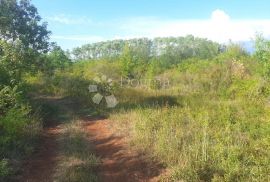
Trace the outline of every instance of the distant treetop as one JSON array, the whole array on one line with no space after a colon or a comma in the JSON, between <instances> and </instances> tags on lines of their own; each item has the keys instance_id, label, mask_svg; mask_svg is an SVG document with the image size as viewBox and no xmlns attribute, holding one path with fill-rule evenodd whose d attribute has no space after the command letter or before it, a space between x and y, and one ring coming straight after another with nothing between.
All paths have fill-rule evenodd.
<instances>
[{"instance_id":1,"label":"distant treetop","mask_svg":"<svg viewBox=\"0 0 270 182\"><path fill-rule=\"evenodd\" d=\"M176 55L182 59L193 57L203 58L211 58L215 56L222 51L222 46L215 42L202 38L197 38L191 35L184 37L175 37L157 38L151 39L145 38L141 38L126 40L115 40L95 43L91 44L87 44L80 47L74 48L71 53L74 59L79 60L97 59L104 58L114 58L120 56L123 52L125 45L128 45L135 54L134 55L146 57L157 57L166 54Z\"/></svg>"}]
</instances>

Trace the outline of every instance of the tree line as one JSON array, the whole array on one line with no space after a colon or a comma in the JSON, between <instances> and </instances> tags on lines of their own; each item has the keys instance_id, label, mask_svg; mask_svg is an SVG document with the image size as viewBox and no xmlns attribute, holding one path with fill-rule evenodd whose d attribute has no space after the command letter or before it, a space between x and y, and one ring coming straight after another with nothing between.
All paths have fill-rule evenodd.
<instances>
[{"instance_id":1,"label":"tree line","mask_svg":"<svg viewBox=\"0 0 270 182\"><path fill-rule=\"evenodd\" d=\"M188 35L184 37L169 37L149 39L147 38L139 38L127 40L117 40L107 41L89 44L84 45L80 47L74 48L71 52L72 57L76 60L98 59L103 58L116 58L120 56L124 52L125 46L129 46L130 49L138 56L143 58L147 60L152 57L158 57L164 55L174 57L180 59L186 59L191 57L195 57L203 59L212 58L224 50L224 46L215 42L208 40L204 38L198 38L191 35Z\"/></svg>"}]
</instances>

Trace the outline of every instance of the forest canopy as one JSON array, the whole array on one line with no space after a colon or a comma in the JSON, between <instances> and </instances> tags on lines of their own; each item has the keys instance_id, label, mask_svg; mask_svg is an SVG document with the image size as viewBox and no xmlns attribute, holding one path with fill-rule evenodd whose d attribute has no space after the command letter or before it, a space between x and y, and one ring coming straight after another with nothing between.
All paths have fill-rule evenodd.
<instances>
[{"instance_id":1,"label":"forest canopy","mask_svg":"<svg viewBox=\"0 0 270 182\"><path fill-rule=\"evenodd\" d=\"M115 40L83 45L83 46L72 49L72 54L76 60L90 59L109 58L114 58L120 56L123 52L125 45L128 45L134 54L139 57L146 59L153 57L158 57L164 55L172 56L180 59L184 59L194 57L205 59L212 58L224 50L224 46L223 46L218 43L202 38L198 38L190 35L183 37L169 37L149 39L147 38L141 38L126 40Z\"/></svg>"}]
</instances>

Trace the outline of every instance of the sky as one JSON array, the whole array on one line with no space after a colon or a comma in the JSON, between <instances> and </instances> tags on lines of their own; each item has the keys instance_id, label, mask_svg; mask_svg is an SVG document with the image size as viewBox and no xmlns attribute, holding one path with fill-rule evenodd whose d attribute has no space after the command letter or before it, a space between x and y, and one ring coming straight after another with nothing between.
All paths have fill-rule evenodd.
<instances>
[{"instance_id":1,"label":"sky","mask_svg":"<svg viewBox=\"0 0 270 182\"><path fill-rule=\"evenodd\" d=\"M256 33L261 33L266 37L270 37L270 0L170 0L32 0L32 2L37 8L39 13L44 21L48 22L48 29L52 31L51 41L57 42L63 49L71 49L84 44L117 39L127 39L145 37L149 38L175 36L184 36L190 34L222 43L226 43L230 40L236 42L249 41L253 40Z\"/></svg>"}]
</instances>

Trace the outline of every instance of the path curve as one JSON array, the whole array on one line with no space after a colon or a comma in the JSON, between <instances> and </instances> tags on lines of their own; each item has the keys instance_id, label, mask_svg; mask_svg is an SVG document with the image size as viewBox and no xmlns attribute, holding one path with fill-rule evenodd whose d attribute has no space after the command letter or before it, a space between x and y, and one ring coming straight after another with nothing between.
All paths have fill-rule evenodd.
<instances>
[{"instance_id":1,"label":"path curve","mask_svg":"<svg viewBox=\"0 0 270 182\"><path fill-rule=\"evenodd\" d=\"M96 171L98 176L99 181L104 182L153 182L158 181L158 177L162 172L163 168L158 164L151 162L143 155L131 150L128 145L125 138L120 136L116 136L110 128L110 120L106 119L87 117L82 117L83 122L82 123L89 137L89 145L94 145L96 155L100 158L101 162ZM52 122L48 128L44 128L41 138L41 143L34 154L23 163L23 172L21 176L19 176L17 181L24 182L53 182L56 171L56 167L60 160L58 144L57 139L61 132L61 125L52 126L57 122ZM76 112L74 111L79 108L73 108L75 103L60 99L56 100L53 99L52 103L59 106L63 111L61 112Z\"/></svg>"},{"instance_id":2,"label":"path curve","mask_svg":"<svg viewBox=\"0 0 270 182\"><path fill-rule=\"evenodd\" d=\"M95 146L95 151L97 156L101 158L101 163L97 170L100 181L105 182L153 182L157 181L158 176L161 172L161 166L157 164L151 163L147 160L141 155L134 151L130 150L124 137L115 136L109 128L109 120L105 119L90 119L88 118L85 123L85 127L87 130L89 135L92 142Z\"/></svg>"}]
</instances>

